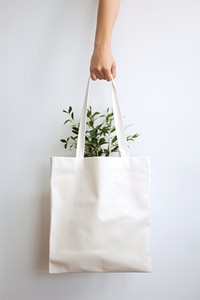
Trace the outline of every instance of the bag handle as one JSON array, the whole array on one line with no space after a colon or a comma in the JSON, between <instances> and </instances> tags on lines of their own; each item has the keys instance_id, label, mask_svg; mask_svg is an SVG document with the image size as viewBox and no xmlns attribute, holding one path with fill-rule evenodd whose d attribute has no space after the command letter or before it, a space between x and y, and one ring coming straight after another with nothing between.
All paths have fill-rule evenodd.
<instances>
[{"instance_id":1,"label":"bag handle","mask_svg":"<svg viewBox=\"0 0 200 300\"><path fill-rule=\"evenodd\" d=\"M125 157L129 156L127 143L126 136L124 128L119 104L118 96L115 83L113 79L112 79L111 83L112 89L112 102L114 118L115 125L119 149L120 156ZM88 81L83 105L81 118L77 143L76 157L79 158L84 158L85 140L86 125L87 117L87 110L88 102L90 87L90 83L91 79L89 77Z\"/></svg>"}]
</instances>

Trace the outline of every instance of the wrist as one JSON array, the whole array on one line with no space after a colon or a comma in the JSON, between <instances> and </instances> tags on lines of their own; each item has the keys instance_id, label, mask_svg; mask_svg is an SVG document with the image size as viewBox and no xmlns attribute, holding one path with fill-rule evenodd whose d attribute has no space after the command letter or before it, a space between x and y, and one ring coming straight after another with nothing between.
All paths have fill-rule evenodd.
<instances>
[{"instance_id":1,"label":"wrist","mask_svg":"<svg viewBox=\"0 0 200 300\"><path fill-rule=\"evenodd\" d=\"M111 50L111 42L109 41L105 41L95 40L94 45L94 49L100 49L107 50Z\"/></svg>"}]
</instances>

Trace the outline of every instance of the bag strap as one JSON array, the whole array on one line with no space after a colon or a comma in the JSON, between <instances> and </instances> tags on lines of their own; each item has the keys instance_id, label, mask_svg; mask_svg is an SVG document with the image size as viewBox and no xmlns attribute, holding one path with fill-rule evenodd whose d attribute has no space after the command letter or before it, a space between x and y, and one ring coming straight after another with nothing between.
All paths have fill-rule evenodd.
<instances>
[{"instance_id":1,"label":"bag strap","mask_svg":"<svg viewBox=\"0 0 200 300\"><path fill-rule=\"evenodd\" d=\"M112 102L114 118L115 125L119 149L120 156L125 157L129 156L127 143L126 136L124 128L120 109L118 96L115 83L113 79L111 82L112 90ZM87 117L87 110L88 102L90 87L90 83L91 79L89 77L88 81L83 105L81 118L78 137L77 144L76 157L80 158L84 158L85 140L86 125Z\"/></svg>"}]
</instances>

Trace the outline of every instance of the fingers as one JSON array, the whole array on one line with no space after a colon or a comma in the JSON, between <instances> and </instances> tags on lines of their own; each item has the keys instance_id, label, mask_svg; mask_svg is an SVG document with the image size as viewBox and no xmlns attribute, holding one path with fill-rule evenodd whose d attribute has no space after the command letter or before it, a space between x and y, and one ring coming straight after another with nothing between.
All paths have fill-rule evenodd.
<instances>
[{"instance_id":1,"label":"fingers","mask_svg":"<svg viewBox=\"0 0 200 300\"><path fill-rule=\"evenodd\" d=\"M113 78L117 77L116 76L116 64L114 63L111 68L111 73Z\"/></svg>"},{"instance_id":2,"label":"fingers","mask_svg":"<svg viewBox=\"0 0 200 300\"><path fill-rule=\"evenodd\" d=\"M92 80L94 80L101 79L99 80L103 79L103 77L97 70L91 70L90 73L90 78L91 76Z\"/></svg>"},{"instance_id":3,"label":"fingers","mask_svg":"<svg viewBox=\"0 0 200 300\"><path fill-rule=\"evenodd\" d=\"M91 58L90 65L90 76L92 80L98 80L96 79L110 81L114 78L116 77L116 64L111 52L111 48L99 47L99 46L94 48L93 54Z\"/></svg>"},{"instance_id":4,"label":"fingers","mask_svg":"<svg viewBox=\"0 0 200 300\"><path fill-rule=\"evenodd\" d=\"M107 68L106 70L105 68L104 75L104 79L108 81L111 81L112 79L112 77L111 70Z\"/></svg>"},{"instance_id":5,"label":"fingers","mask_svg":"<svg viewBox=\"0 0 200 300\"><path fill-rule=\"evenodd\" d=\"M90 67L90 78L91 76L92 80L94 80L101 79L99 80L103 79L104 75L102 74L101 73L96 67Z\"/></svg>"},{"instance_id":6,"label":"fingers","mask_svg":"<svg viewBox=\"0 0 200 300\"><path fill-rule=\"evenodd\" d=\"M102 67L104 68L91 68L90 71L90 75L92 80L97 80L97 79L101 80L105 80L110 81L114 78L116 77L116 66L112 66L109 70L109 68Z\"/></svg>"},{"instance_id":7,"label":"fingers","mask_svg":"<svg viewBox=\"0 0 200 300\"><path fill-rule=\"evenodd\" d=\"M97 81L97 76L92 72L90 72L90 75L91 79L95 81L96 79Z\"/></svg>"}]
</instances>

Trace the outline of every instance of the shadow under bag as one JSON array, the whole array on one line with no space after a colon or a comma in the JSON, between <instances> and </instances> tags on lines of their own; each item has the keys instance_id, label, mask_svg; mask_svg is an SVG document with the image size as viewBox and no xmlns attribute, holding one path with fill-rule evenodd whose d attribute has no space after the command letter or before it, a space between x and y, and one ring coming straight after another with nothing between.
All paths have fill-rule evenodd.
<instances>
[{"instance_id":1,"label":"shadow under bag","mask_svg":"<svg viewBox=\"0 0 200 300\"><path fill-rule=\"evenodd\" d=\"M120 157L84 157L85 136L90 79L89 78L83 107L78 139L76 157L51 157L51 215L50 238L49 273L80 272L151 272L150 251L150 196L149 173L150 161L149 157L129 157L127 143L121 115L115 83L111 82L114 117L120 153Z\"/></svg>"}]
</instances>

